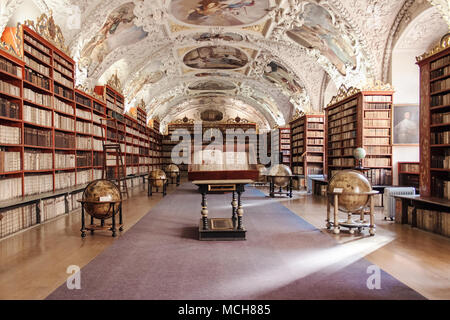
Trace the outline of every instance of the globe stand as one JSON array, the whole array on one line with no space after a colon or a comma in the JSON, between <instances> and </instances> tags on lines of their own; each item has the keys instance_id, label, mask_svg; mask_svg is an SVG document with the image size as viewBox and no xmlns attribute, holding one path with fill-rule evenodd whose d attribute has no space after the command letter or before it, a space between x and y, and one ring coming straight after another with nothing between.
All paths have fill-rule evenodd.
<instances>
[{"instance_id":1,"label":"globe stand","mask_svg":"<svg viewBox=\"0 0 450 320\"><path fill-rule=\"evenodd\" d=\"M166 171L168 178L169 176L169 180L168 184L179 186L180 184L180 172L174 171Z\"/></svg>"},{"instance_id":2,"label":"globe stand","mask_svg":"<svg viewBox=\"0 0 450 320\"><path fill-rule=\"evenodd\" d=\"M293 176L266 176L269 181L269 194L271 198L274 198L276 194L279 195L283 195L287 196L290 198L294 197L293 196ZM289 181L286 187L286 191L283 191L283 187L279 186L279 191L274 191L276 190L276 186L275 181L276 178L285 178L289 179Z\"/></svg>"},{"instance_id":3,"label":"globe stand","mask_svg":"<svg viewBox=\"0 0 450 320\"><path fill-rule=\"evenodd\" d=\"M354 234L357 228L359 233L364 229L369 228L369 234L374 237L376 230L374 216L375 212L374 201L374 196L380 193L377 191L370 191L372 192L356 193L350 193L328 192L327 203L327 229L329 230L333 229L334 234L340 234L340 228L343 227L349 229L350 234ZM356 196L360 196L367 195L369 198L369 210L370 211L366 212L364 207L361 211L353 213L354 212L347 212L347 220L340 221L338 217L339 211L339 196L350 196L352 195ZM360 220L355 222L352 218L352 214L356 214L360 215ZM370 217L370 221L368 224L364 219L367 213ZM333 214L334 212L333 222L331 219L331 206L333 206Z\"/></svg>"},{"instance_id":4,"label":"globe stand","mask_svg":"<svg viewBox=\"0 0 450 320\"><path fill-rule=\"evenodd\" d=\"M99 201L90 201L78 200L81 204L82 211L81 215L81 219L82 225L80 230L82 238L86 237L86 232L90 231L93 236L95 231L101 231L108 230L112 231L112 236L116 238L116 227L119 227L119 231L122 232L123 228L122 201L113 201L109 202ZM111 215L112 223L110 224L105 224L105 219L96 219L101 221L99 225L94 223L94 218L91 214L91 221L90 225L86 226L85 221L85 204L92 205L102 205L109 204L109 209L106 215ZM116 216L119 212L119 222L120 223L116 224Z\"/></svg>"},{"instance_id":5,"label":"globe stand","mask_svg":"<svg viewBox=\"0 0 450 320\"><path fill-rule=\"evenodd\" d=\"M154 179L150 177L148 177L148 196L152 196L154 192L153 193L153 188L156 188L156 192L154 193L159 193L159 188L161 187L156 184L157 181L161 181L162 183L161 193L163 194L163 197L166 196L167 192L168 179L167 178L159 179Z\"/></svg>"}]
</instances>

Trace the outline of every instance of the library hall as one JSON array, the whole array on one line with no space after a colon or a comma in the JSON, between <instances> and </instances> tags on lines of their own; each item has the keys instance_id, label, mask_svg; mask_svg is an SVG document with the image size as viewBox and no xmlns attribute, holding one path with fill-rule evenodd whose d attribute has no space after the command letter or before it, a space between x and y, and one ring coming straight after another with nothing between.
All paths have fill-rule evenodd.
<instances>
[{"instance_id":1,"label":"library hall","mask_svg":"<svg viewBox=\"0 0 450 320\"><path fill-rule=\"evenodd\" d=\"M281 310L298 313L303 303L338 301L450 300L450 0L0 0L0 300L45 300L44 305L59 300L144 300L171 318L190 319L231 317L281 319ZM334 304L324 312L350 312Z\"/></svg>"}]
</instances>

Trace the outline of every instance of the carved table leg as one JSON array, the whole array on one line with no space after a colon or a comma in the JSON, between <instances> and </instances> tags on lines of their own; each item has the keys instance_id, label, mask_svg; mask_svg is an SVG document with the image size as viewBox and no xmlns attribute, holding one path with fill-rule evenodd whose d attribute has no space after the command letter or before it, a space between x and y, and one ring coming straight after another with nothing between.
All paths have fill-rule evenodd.
<instances>
[{"instance_id":1,"label":"carved table leg","mask_svg":"<svg viewBox=\"0 0 450 320\"><path fill-rule=\"evenodd\" d=\"M238 197L238 207L237 211L238 217L238 230L242 230L244 229L243 224L243 217L244 211L242 206L241 197L241 191L237 191Z\"/></svg>"},{"instance_id":2,"label":"carved table leg","mask_svg":"<svg viewBox=\"0 0 450 320\"><path fill-rule=\"evenodd\" d=\"M203 224L203 228L204 230L208 230L208 213L206 195L206 191L202 191L202 208L201 212Z\"/></svg>"},{"instance_id":3,"label":"carved table leg","mask_svg":"<svg viewBox=\"0 0 450 320\"><path fill-rule=\"evenodd\" d=\"M338 195L334 195L334 232L335 234L339 234L340 232L339 226L338 213L338 197L339 199Z\"/></svg>"},{"instance_id":4,"label":"carved table leg","mask_svg":"<svg viewBox=\"0 0 450 320\"><path fill-rule=\"evenodd\" d=\"M232 203L231 201L232 209L232 219L234 220L236 219L237 209L238 203L237 205L236 197L236 193L237 192L233 191L232 196Z\"/></svg>"}]
</instances>

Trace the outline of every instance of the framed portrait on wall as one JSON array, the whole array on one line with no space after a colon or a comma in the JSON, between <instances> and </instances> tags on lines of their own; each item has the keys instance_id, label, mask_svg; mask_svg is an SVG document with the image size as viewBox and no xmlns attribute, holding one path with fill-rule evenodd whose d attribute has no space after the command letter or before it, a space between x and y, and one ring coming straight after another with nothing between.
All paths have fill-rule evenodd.
<instances>
[{"instance_id":1,"label":"framed portrait on wall","mask_svg":"<svg viewBox=\"0 0 450 320\"><path fill-rule=\"evenodd\" d=\"M393 145L419 145L419 130L420 126L419 105L397 105L393 107Z\"/></svg>"}]
</instances>

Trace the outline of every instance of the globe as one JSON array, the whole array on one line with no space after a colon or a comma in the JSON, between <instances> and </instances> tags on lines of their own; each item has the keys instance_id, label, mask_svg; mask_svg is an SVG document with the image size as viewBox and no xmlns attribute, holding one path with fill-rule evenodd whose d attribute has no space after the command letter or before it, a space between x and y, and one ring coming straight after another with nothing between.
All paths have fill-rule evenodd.
<instances>
[{"instance_id":1,"label":"globe","mask_svg":"<svg viewBox=\"0 0 450 320\"><path fill-rule=\"evenodd\" d=\"M366 155L366 152L364 148L356 148L355 150L354 148L353 155L356 160L361 160L365 159Z\"/></svg>"},{"instance_id":2,"label":"globe","mask_svg":"<svg viewBox=\"0 0 450 320\"><path fill-rule=\"evenodd\" d=\"M265 182L268 171L266 167L264 165L260 164L258 164L257 167L257 169L259 173L258 178L258 182Z\"/></svg>"},{"instance_id":3,"label":"globe","mask_svg":"<svg viewBox=\"0 0 450 320\"><path fill-rule=\"evenodd\" d=\"M156 170L151 171L150 175L150 179L154 180L153 181L153 186L158 187L163 187L164 183L165 178L166 180L166 175L164 171L160 169L156 169Z\"/></svg>"},{"instance_id":4,"label":"globe","mask_svg":"<svg viewBox=\"0 0 450 320\"><path fill-rule=\"evenodd\" d=\"M333 193L338 191L342 192L339 196L339 209L344 212L353 213L360 211L368 204L369 196L365 194L357 195L360 193L372 192L372 186L365 176L360 172L353 170L344 170L336 173L329 182L328 188L328 192ZM346 193L352 193L347 195Z\"/></svg>"},{"instance_id":5,"label":"globe","mask_svg":"<svg viewBox=\"0 0 450 320\"><path fill-rule=\"evenodd\" d=\"M275 177L273 180L275 185L279 187L284 187L288 186L292 173L291 169L287 166L285 165L279 164L272 167L269 172L269 176L271 176Z\"/></svg>"},{"instance_id":6,"label":"globe","mask_svg":"<svg viewBox=\"0 0 450 320\"><path fill-rule=\"evenodd\" d=\"M122 199L120 191L117 185L109 180L96 180L90 183L85 189L82 196L82 199L84 203L84 210L90 215L97 219L107 219L112 217L113 213L112 206L108 203L103 204L95 202L101 201L101 197L102 198L109 202L113 201L120 202ZM115 211L117 212L117 207L114 207Z\"/></svg>"},{"instance_id":7,"label":"globe","mask_svg":"<svg viewBox=\"0 0 450 320\"><path fill-rule=\"evenodd\" d=\"M178 176L179 172L180 171L178 166L174 164L171 164L166 167L166 171L171 178L176 178Z\"/></svg>"}]
</instances>

